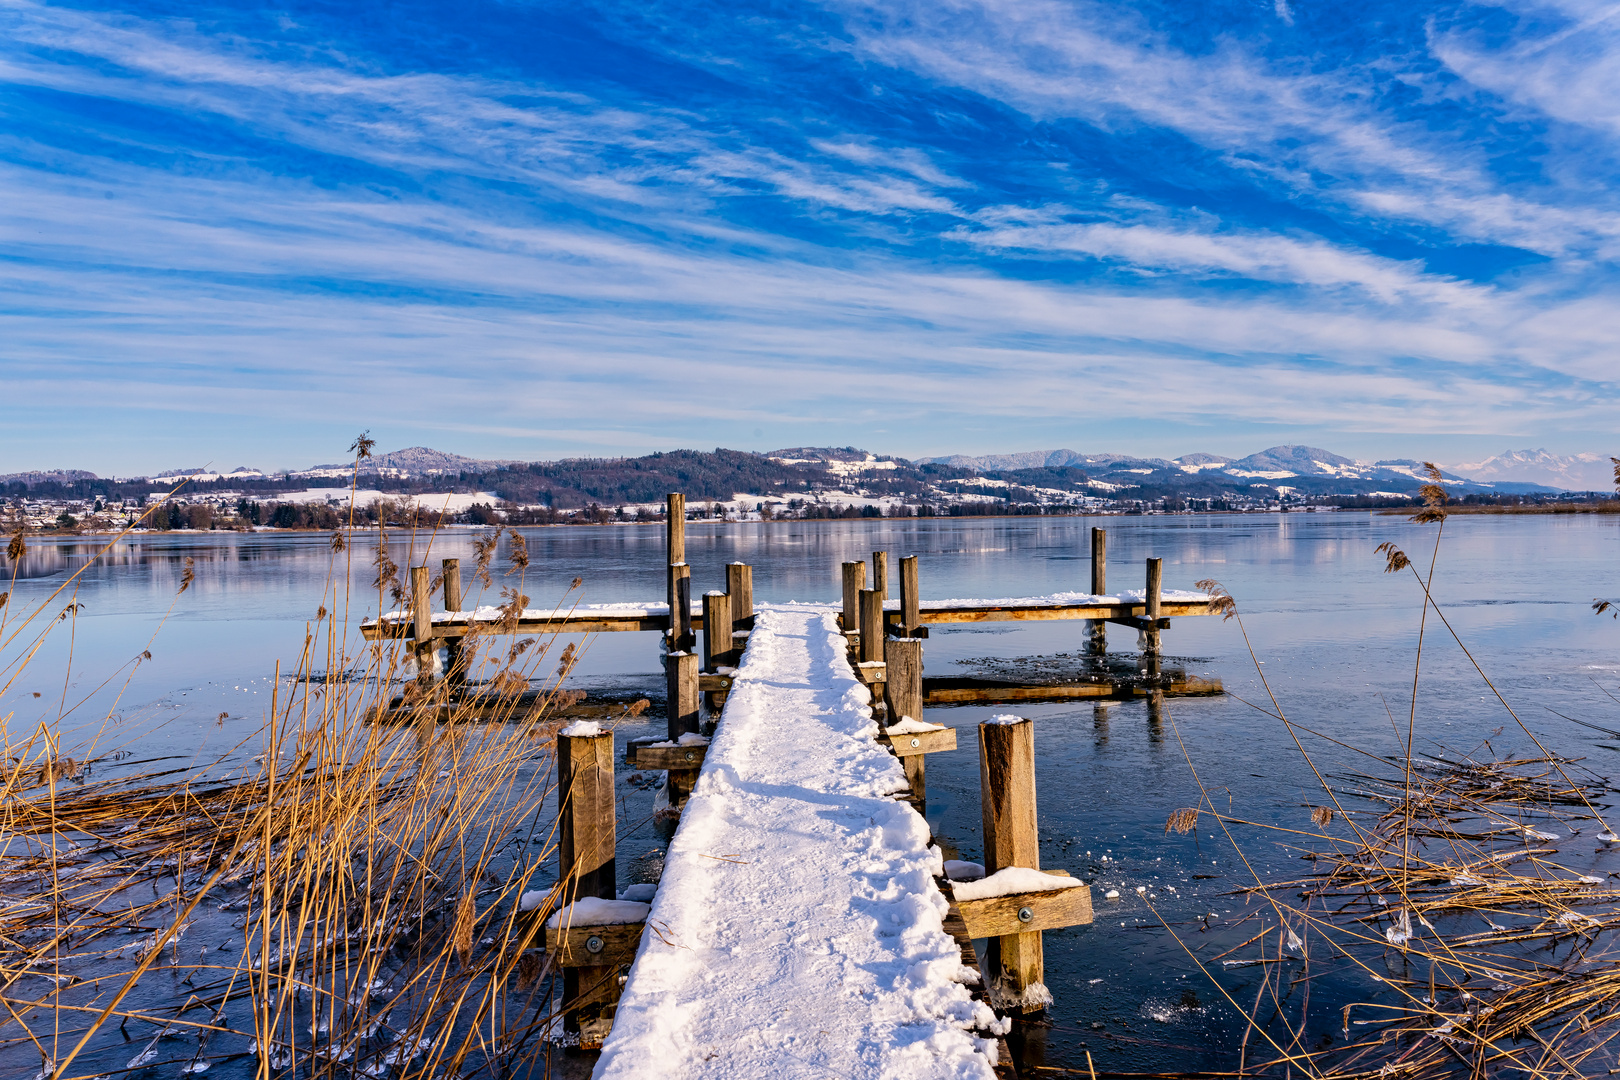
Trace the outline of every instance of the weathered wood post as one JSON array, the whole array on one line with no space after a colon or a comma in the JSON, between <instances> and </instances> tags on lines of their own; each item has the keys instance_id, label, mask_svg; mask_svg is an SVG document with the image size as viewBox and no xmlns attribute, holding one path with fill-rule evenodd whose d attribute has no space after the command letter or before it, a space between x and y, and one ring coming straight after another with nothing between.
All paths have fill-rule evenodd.
<instances>
[{"instance_id":1,"label":"weathered wood post","mask_svg":"<svg viewBox=\"0 0 1620 1080\"><path fill-rule=\"evenodd\" d=\"M685 496L680 493L669 493L667 497L666 538L667 563L669 567L685 564ZM674 601L674 575L672 569L669 575L666 601L673 607Z\"/></svg>"},{"instance_id":2,"label":"weathered wood post","mask_svg":"<svg viewBox=\"0 0 1620 1080\"><path fill-rule=\"evenodd\" d=\"M733 626L752 629L754 616L752 577L752 567L746 563L736 562L727 565L727 592L732 597L731 612Z\"/></svg>"},{"instance_id":3,"label":"weathered wood post","mask_svg":"<svg viewBox=\"0 0 1620 1080\"><path fill-rule=\"evenodd\" d=\"M703 649L704 671L715 672L720 666L731 663L732 636L733 632L730 611L730 598L725 592L711 591L703 596Z\"/></svg>"},{"instance_id":4,"label":"weathered wood post","mask_svg":"<svg viewBox=\"0 0 1620 1080\"><path fill-rule=\"evenodd\" d=\"M846 637L859 633L859 591L865 588L866 578L866 568L864 562L845 561L842 566L843 612L843 629Z\"/></svg>"},{"instance_id":5,"label":"weathered wood post","mask_svg":"<svg viewBox=\"0 0 1620 1080\"><path fill-rule=\"evenodd\" d=\"M442 579L444 604L446 612L458 612L462 610L462 585L458 558L443 558L442 563ZM466 676L466 664L460 635L446 638L447 660L445 676L448 683L457 688L465 684Z\"/></svg>"},{"instance_id":6,"label":"weathered wood post","mask_svg":"<svg viewBox=\"0 0 1620 1080\"><path fill-rule=\"evenodd\" d=\"M416 683L425 687L433 681L433 655L436 650L432 630L431 609L430 576L428 566L410 567L411 597L414 636L413 655L416 665Z\"/></svg>"},{"instance_id":7,"label":"weathered wood post","mask_svg":"<svg viewBox=\"0 0 1620 1080\"><path fill-rule=\"evenodd\" d=\"M882 662L884 654L885 629L884 624L883 597L876 589L858 589L860 643L859 658L862 663Z\"/></svg>"},{"instance_id":8,"label":"weathered wood post","mask_svg":"<svg viewBox=\"0 0 1620 1080\"><path fill-rule=\"evenodd\" d=\"M1033 731L1031 720L1010 718L987 721L980 725L981 795L985 869L988 875L1007 867L1040 868L1037 826ZM1045 1007L1044 966L1041 932L1006 934L990 941L987 968L993 1005L1010 1011L1035 1012ZM1042 988L1026 995L1026 990L1038 985Z\"/></svg>"},{"instance_id":9,"label":"weathered wood post","mask_svg":"<svg viewBox=\"0 0 1620 1080\"><path fill-rule=\"evenodd\" d=\"M1145 641L1145 653L1156 659L1160 653L1160 631L1156 622L1161 616L1162 558L1147 558L1146 563L1146 586L1144 606L1144 617L1152 624L1144 631Z\"/></svg>"},{"instance_id":10,"label":"weathered wood post","mask_svg":"<svg viewBox=\"0 0 1620 1080\"><path fill-rule=\"evenodd\" d=\"M1094 595L1106 595L1106 529L1093 527L1090 534L1091 544L1091 577L1090 592ZM1087 651L1096 656L1103 656L1107 650L1107 632L1105 620L1098 619L1089 621Z\"/></svg>"},{"instance_id":11,"label":"weathered wood post","mask_svg":"<svg viewBox=\"0 0 1620 1080\"><path fill-rule=\"evenodd\" d=\"M669 646L670 652L689 651L695 649L695 638L692 627L691 604L691 584L690 567L683 562L669 567L673 592L672 593Z\"/></svg>"},{"instance_id":12,"label":"weathered wood post","mask_svg":"<svg viewBox=\"0 0 1620 1080\"><path fill-rule=\"evenodd\" d=\"M666 665L668 740L678 740L683 733L700 731L699 658L695 652L688 650L667 654Z\"/></svg>"},{"instance_id":13,"label":"weathered wood post","mask_svg":"<svg viewBox=\"0 0 1620 1080\"><path fill-rule=\"evenodd\" d=\"M586 896L612 900L616 897L614 747L612 734L570 735L563 732L557 738L560 878L564 905ZM564 967L564 1032L579 1033L581 1046L600 1045L611 1024L612 1006L619 994L618 967Z\"/></svg>"},{"instance_id":14,"label":"weathered wood post","mask_svg":"<svg viewBox=\"0 0 1620 1080\"><path fill-rule=\"evenodd\" d=\"M921 626L918 563L918 556L905 556L900 561L901 634L905 637L916 637Z\"/></svg>"},{"instance_id":15,"label":"weathered wood post","mask_svg":"<svg viewBox=\"0 0 1620 1080\"><path fill-rule=\"evenodd\" d=\"M885 672L884 695L888 712L888 725L895 725L908 718L921 722L923 718L923 659L922 640L914 638L887 638L884 649ZM901 755L901 761L914 798L920 803L926 802L925 754Z\"/></svg>"},{"instance_id":16,"label":"weathered wood post","mask_svg":"<svg viewBox=\"0 0 1620 1080\"><path fill-rule=\"evenodd\" d=\"M873 587L884 599L888 599L888 552L874 551L872 555L873 575Z\"/></svg>"}]
</instances>

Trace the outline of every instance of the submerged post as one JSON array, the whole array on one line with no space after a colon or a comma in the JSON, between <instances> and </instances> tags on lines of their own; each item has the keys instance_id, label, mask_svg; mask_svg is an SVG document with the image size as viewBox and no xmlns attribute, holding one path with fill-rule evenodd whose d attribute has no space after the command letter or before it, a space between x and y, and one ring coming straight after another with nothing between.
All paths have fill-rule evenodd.
<instances>
[{"instance_id":1,"label":"submerged post","mask_svg":"<svg viewBox=\"0 0 1620 1080\"><path fill-rule=\"evenodd\" d=\"M1091 544L1091 577L1090 592L1094 595L1106 595L1106 529L1093 527L1090 534ZM1106 653L1106 621L1099 619L1089 621L1087 651L1098 657Z\"/></svg>"},{"instance_id":2,"label":"submerged post","mask_svg":"<svg viewBox=\"0 0 1620 1080\"><path fill-rule=\"evenodd\" d=\"M616 897L614 757L613 734L569 735L565 730L557 738L559 807L559 865L563 904L590 897L612 900ZM618 999L618 967L564 967L564 1031L579 1034L582 1045L599 1045L611 1023L612 1003Z\"/></svg>"},{"instance_id":3,"label":"submerged post","mask_svg":"<svg viewBox=\"0 0 1620 1080\"><path fill-rule=\"evenodd\" d=\"M669 567L685 564L685 496L681 493L669 493L667 497L666 540L667 563ZM673 607L674 601L674 578L672 570L669 575L666 601Z\"/></svg>"},{"instance_id":4,"label":"submerged post","mask_svg":"<svg viewBox=\"0 0 1620 1080\"><path fill-rule=\"evenodd\" d=\"M442 562L442 580L444 604L446 612L458 612L462 610L462 586L458 558L444 558ZM463 657L462 640L460 636L446 637L447 661L445 675L447 682L458 687L466 682L466 666Z\"/></svg>"},{"instance_id":5,"label":"submerged post","mask_svg":"<svg viewBox=\"0 0 1620 1080\"><path fill-rule=\"evenodd\" d=\"M1160 617L1161 607L1162 569L1163 558L1147 558L1146 563L1146 574L1145 607L1144 616L1147 620L1154 621ZM1145 632L1146 653L1156 658L1160 652L1160 631L1155 622Z\"/></svg>"},{"instance_id":6,"label":"submerged post","mask_svg":"<svg viewBox=\"0 0 1620 1080\"><path fill-rule=\"evenodd\" d=\"M887 638L884 647L885 674L884 693L888 711L887 724L893 726L908 718L922 722L924 700L922 682L923 667L922 640L914 638ZM926 802L925 754L901 755L901 762L913 796L920 803Z\"/></svg>"},{"instance_id":7,"label":"submerged post","mask_svg":"<svg viewBox=\"0 0 1620 1080\"><path fill-rule=\"evenodd\" d=\"M1033 737L1033 723L1027 719L990 720L980 725L981 793L985 869L988 875L1011 866L1039 869ZM987 969L989 974L992 1005L1012 1011L1028 1013L1042 1010L1051 998L1044 985L1044 964L1041 932L1006 934L990 941Z\"/></svg>"},{"instance_id":8,"label":"submerged post","mask_svg":"<svg viewBox=\"0 0 1620 1080\"><path fill-rule=\"evenodd\" d=\"M846 636L858 633L859 623L859 591L865 588L866 576L864 562L847 561L842 564L843 619L843 629Z\"/></svg>"},{"instance_id":9,"label":"submerged post","mask_svg":"<svg viewBox=\"0 0 1620 1080\"><path fill-rule=\"evenodd\" d=\"M416 681L423 686L432 681L434 644L432 635L430 578L428 566L410 567L411 597L414 637L413 654L416 664Z\"/></svg>"},{"instance_id":10,"label":"submerged post","mask_svg":"<svg viewBox=\"0 0 1620 1080\"><path fill-rule=\"evenodd\" d=\"M888 599L888 552L874 551L872 555L873 575L873 587L884 599Z\"/></svg>"},{"instance_id":11,"label":"submerged post","mask_svg":"<svg viewBox=\"0 0 1620 1080\"><path fill-rule=\"evenodd\" d=\"M921 624L920 615L920 600L917 556L901 557L900 565L901 637L915 637Z\"/></svg>"}]
</instances>

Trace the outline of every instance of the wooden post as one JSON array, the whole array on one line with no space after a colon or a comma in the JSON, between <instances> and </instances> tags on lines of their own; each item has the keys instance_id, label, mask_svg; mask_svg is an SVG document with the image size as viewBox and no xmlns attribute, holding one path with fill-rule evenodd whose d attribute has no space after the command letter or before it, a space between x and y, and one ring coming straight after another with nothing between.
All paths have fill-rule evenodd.
<instances>
[{"instance_id":1,"label":"wooden post","mask_svg":"<svg viewBox=\"0 0 1620 1080\"><path fill-rule=\"evenodd\" d=\"M923 664L922 640L913 638L887 638L884 649L885 673L884 695L888 711L888 724L893 725L906 718L922 721L924 697L922 687ZM914 798L920 803L926 802L925 754L915 754L900 757Z\"/></svg>"},{"instance_id":2,"label":"wooden post","mask_svg":"<svg viewBox=\"0 0 1620 1080\"><path fill-rule=\"evenodd\" d=\"M732 597L731 606L732 625L749 629L753 627L754 612L752 582L752 567L746 563L737 562L727 565L727 592Z\"/></svg>"},{"instance_id":3,"label":"wooden post","mask_svg":"<svg viewBox=\"0 0 1620 1080\"><path fill-rule=\"evenodd\" d=\"M900 559L901 632L904 637L914 637L921 624L920 615L920 601L917 556L907 556Z\"/></svg>"},{"instance_id":4,"label":"wooden post","mask_svg":"<svg viewBox=\"0 0 1620 1080\"><path fill-rule=\"evenodd\" d=\"M730 615L730 598L725 592L711 591L703 596L703 658L705 671L714 672L722 665L731 663L732 625Z\"/></svg>"},{"instance_id":5,"label":"wooden post","mask_svg":"<svg viewBox=\"0 0 1620 1080\"><path fill-rule=\"evenodd\" d=\"M417 667L416 681L423 686L432 682L432 657L436 649L432 634L430 576L428 566L410 567L411 599L415 639L413 651Z\"/></svg>"},{"instance_id":6,"label":"wooden post","mask_svg":"<svg viewBox=\"0 0 1620 1080\"><path fill-rule=\"evenodd\" d=\"M689 651L669 653L666 659L666 683L667 693L668 739L672 741L689 732L697 732L700 727L699 682L699 659L696 653Z\"/></svg>"},{"instance_id":7,"label":"wooden post","mask_svg":"<svg viewBox=\"0 0 1620 1080\"><path fill-rule=\"evenodd\" d=\"M616 898L614 744L611 732L598 735L574 736L560 734L557 739L560 877L564 904L583 897ZM564 968L564 1000L575 1005L564 1013L564 1031L580 1033L581 1043L599 1045L611 1021L612 1005L618 998L617 967Z\"/></svg>"},{"instance_id":8,"label":"wooden post","mask_svg":"<svg viewBox=\"0 0 1620 1080\"><path fill-rule=\"evenodd\" d=\"M674 601L671 605L671 615L669 648L671 652L690 651L695 648L695 639L692 628L691 607L691 586L690 567L684 563L671 565L670 570Z\"/></svg>"},{"instance_id":9,"label":"wooden post","mask_svg":"<svg viewBox=\"0 0 1620 1080\"><path fill-rule=\"evenodd\" d=\"M1091 579L1090 590L1093 595L1106 595L1106 530L1094 526L1091 530ZM1088 629L1087 652L1100 657L1107 652L1107 625L1105 620L1090 620Z\"/></svg>"},{"instance_id":10,"label":"wooden post","mask_svg":"<svg viewBox=\"0 0 1620 1080\"><path fill-rule=\"evenodd\" d=\"M888 552L874 551L872 555L873 575L873 588L886 600L888 596Z\"/></svg>"},{"instance_id":11,"label":"wooden post","mask_svg":"<svg viewBox=\"0 0 1620 1080\"><path fill-rule=\"evenodd\" d=\"M876 589L858 589L860 646L859 655L861 662L882 661L885 636L884 625L883 597Z\"/></svg>"},{"instance_id":12,"label":"wooden post","mask_svg":"<svg viewBox=\"0 0 1620 1080\"><path fill-rule=\"evenodd\" d=\"M980 724L981 796L985 867L987 875L1012 866L1039 869L1034 760L1033 723L1026 718L1010 722L990 721ZM1029 987L1044 982L1044 962L1040 932L1005 935L991 941L988 953L992 1003L1010 1011L1035 1012L1045 1007L1024 994Z\"/></svg>"},{"instance_id":13,"label":"wooden post","mask_svg":"<svg viewBox=\"0 0 1620 1080\"><path fill-rule=\"evenodd\" d=\"M866 576L864 562L851 562L847 561L842 564L843 610L843 628L846 636L857 633L859 628L859 591L865 588Z\"/></svg>"},{"instance_id":14,"label":"wooden post","mask_svg":"<svg viewBox=\"0 0 1620 1080\"><path fill-rule=\"evenodd\" d=\"M442 562L442 579L444 604L446 612L458 612L462 610L462 586L458 558L444 558ZM447 657L446 672L446 681L458 687L465 683L466 675L461 636L446 638Z\"/></svg>"},{"instance_id":15,"label":"wooden post","mask_svg":"<svg viewBox=\"0 0 1620 1080\"><path fill-rule=\"evenodd\" d=\"M1148 558L1146 562L1146 579L1145 616L1149 621L1159 619L1161 610L1162 558ZM1155 625L1145 631L1146 643L1146 653L1155 657L1160 654L1160 631Z\"/></svg>"},{"instance_id":16,"label":"wooden post","mask_svg":"<svg viewBox=\"0 0 1620 1080\"><path fill-rule=\"evenodd\" d=\"M686 564L685 549L685 496L680 493L668 493L667 500L666 538L667 564L671 567ZM669 576L667 595L667 602L674 606L674 577L672 571Z\"/></svg>"}]
</instances>

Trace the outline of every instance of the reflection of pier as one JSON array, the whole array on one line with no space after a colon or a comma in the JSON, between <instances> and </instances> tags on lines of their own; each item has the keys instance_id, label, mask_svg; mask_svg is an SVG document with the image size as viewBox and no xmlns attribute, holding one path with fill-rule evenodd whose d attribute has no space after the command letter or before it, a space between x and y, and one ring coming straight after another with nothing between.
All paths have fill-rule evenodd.
<instances>
[{"instance_id":1,"label":"reflection of pier","mask_svg":"<svg viewBox=\"0 0 1620 1080\"><path fill-rule=\"evenodd\" d=\"M468 680L469 640L484 634L661 633L667 686L667 738L616 747L613 733L590 721L571 724L558 737L560 882L539 908L552 961L565 970L564 1030L575 1045L605 1048L598 1076L684 1075L702 1066L681 1056L722 1037L712 1018L745 1014L758 1075L773 1075L791 1060L842 1063L824 1071L837 1076L898 1046L927 1046L945 1062L983 1051L974 1027L994 1039L991 1011L1018 1017L1041 1013L1052 998L1043 981L1042 931L1091 922L1090 889L1060 870L1041 870L1035 799L1034 723L1001 716L978 726L985 865L940 863L924 818L926 755L958 750L958 729L927 722L927 705L1089 699L1098 704L1144 697L1155 720L1166 694L1216 694L1220 685L1162 665L1159 643L1172 618L1212 613L1209 596L1162 589L1162 561L1147 559L1143 589L1111 593L1106 588L1106 533L1093 528L1090 591L1021 598L923 600L917 556L899 559L898 598L891 600L887 552L841 566L842 603L755 604L751 566L728 564L724 588L695 596L685 553L684 498L669 497L666 597L661 601L544 611L462 607L458 561L443 560L444 611L433 612L427 567L411 568L411 607L362 624L368 640L402 640L417 656L418 692L396 715L471 718L500 696ZM1080 620L1088 624L1079 668L1052 677L924 678L923 638L958 622ZM615 772L619 749L637 769L664 773L660 807L679 820L658 885L631 898L615 891ZM1107 653L1109 623L1138 631L1139 657ZM877 990L848 981L852 969L884 972ZM986 941L984 978L978 975L972 939ZM815 1017L796 1018L804 1001L816 1001ZM444 679L433 679L439 649L445 652ZM904 935L876 927L907 925Z\"/></svg>"}]
</instances>

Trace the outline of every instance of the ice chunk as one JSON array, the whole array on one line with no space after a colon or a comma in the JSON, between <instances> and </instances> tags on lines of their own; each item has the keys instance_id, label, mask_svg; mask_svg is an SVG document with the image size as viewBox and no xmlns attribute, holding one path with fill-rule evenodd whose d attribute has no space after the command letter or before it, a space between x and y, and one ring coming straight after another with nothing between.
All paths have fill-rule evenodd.
<instances>
[{"instance_id":1,"label":"ice chunk","mask_svg":"<svg viewBox=\"0 0 1620 1080\"><path fill-rule=\"evenodd\" d=\"M1020 867L1008 867L977 881L957 883L954 887L954 896L959 901L980 899L1031 892L1052 891L1082 886L1083 882L1077 879L1047 874L1035 869Z\"/></svg>"},{"instance_id":2,"label":"ice chunk","mask_svg":"<svg viewBox=\"0 0 1620 1080\"><path fill-rule=\"evenodd\" d=\"M631 901L643 903L650 903L656 893L657 887L656 883L642 883L631 885L620 891L617 898L621 901Z\"/></svg>"},{"instance_id":3,"label":"ice chunk","mask_svg":"<svg viewBox=\"0 0 1620 1080\"><path fill-rule=\"evenodd\" d=\"M983 865L973 862L957 860L945 860L944 865L944 872L946 877L953 882L961 882L976 881L985 877L985 869Z\"/></svg>"}]
</instances>

